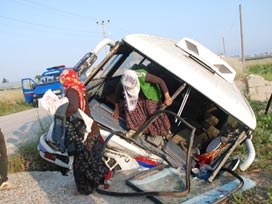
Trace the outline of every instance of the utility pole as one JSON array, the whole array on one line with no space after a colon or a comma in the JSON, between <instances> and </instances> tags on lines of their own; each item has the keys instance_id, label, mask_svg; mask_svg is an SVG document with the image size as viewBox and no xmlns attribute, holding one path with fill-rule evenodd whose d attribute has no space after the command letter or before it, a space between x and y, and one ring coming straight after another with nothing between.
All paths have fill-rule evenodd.
<instances>
[{"instance_id":1,"label":"utility pole","mask_svg":"<svg viewBox=\"0 0 272 204\"><path fill-rule=\"evenodd\" d=\"M105 30L105 25L108 25L110 22L110 20L104 21L104 20L100 22L97 21L97 23L96 21L97 25L101 25L102 27L102 37L104 40L107 36L107 34ZM107 49L105 46L105 53L107 56L108 51L107 53Z\"/></svg>"},{"instance_id":2,"label":"utility pole","mask_svg":"<svg viewBox=\"0 0 272 204\"><path fill-rule=\"evenodd\" d=\"M245 65L245 61L244 48L244 44L243 31L243 27L242 23L243 25L242 18L242 11L241 4L239 5L240 19L240 25L241 39L241 44L242 58L242 63L244 67Z\"/></svg>"},{"instance_id":3,"label":"utility pole","mask_svg":"<svg viewBox=\"0 0 272 204\"><path fill-rule=\"evenodd\" d=\"M102 36L104 40L107 36L107 33L105 31L105 26L109 24L110 22L110 20L104 21L104 20L100 22L97 21L97 23L96 21L97 25L101 25L102 27Z\"/></svg>"},{"instance_id":4,"label":"utility pole","mask_svg":"<svg viewBox=\"0 0 272 204\"><path fill-rule=\"evenodd\" d=\"M226 56L226 52L225 45L224 36L222 39L223 43L223 48L225 58Z\"/></svg>"}]
</instances>

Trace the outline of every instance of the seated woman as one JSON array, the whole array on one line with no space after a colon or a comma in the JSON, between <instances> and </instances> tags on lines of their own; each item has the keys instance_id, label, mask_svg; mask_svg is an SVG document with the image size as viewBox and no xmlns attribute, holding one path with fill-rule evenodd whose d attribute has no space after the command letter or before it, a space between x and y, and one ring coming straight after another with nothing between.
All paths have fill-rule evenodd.
<instances>
[{"instance_id":1,"label":"seated woman","mask_svg":"<svg viewBox=\"0 0 272 204\"><path fill-rule=\"evenodd\" d=\"M164 103L168 106L172 105L172 100L169 94L168 89L164 81L160 78L156 76L149 73L143 69L139 69L137 70L126 70L123 74L121 80L116 90L115 97L115 108L113 114L113 118L119 119L120 109L119 105L123 97L124 101L124 111L126 123L128 128L132 130L137 131L149 118L155 111L159 110L162 104L161 100L163 99L162 92L164 96ZM171 127L170 122L166 114L162 114L161 116L156 119L153 123L148 126L144 133L153 136L167 136L169 132Z\"/></svg>"}]
</instances>

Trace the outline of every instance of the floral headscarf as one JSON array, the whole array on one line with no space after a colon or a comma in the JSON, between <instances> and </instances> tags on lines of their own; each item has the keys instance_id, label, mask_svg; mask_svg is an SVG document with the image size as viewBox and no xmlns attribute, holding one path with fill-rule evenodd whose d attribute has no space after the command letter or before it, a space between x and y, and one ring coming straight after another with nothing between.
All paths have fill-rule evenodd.
<instances>
[{"instance_id":1,"label":"floral headscarf","mask_svg":"<svg viewBox=\"0 0 272 204\"><path fill-rule=\"evenodd\" d=\"M123 88L125 95L127 106L129 111L133 111L136 108L138 99L138 95L140 91L140 84L138 78L138 76L136 72L132 70L125 70L123 74L121 80L123 87Z\"/></svg>"},{"instance_id":2,"label":"floral headscarf","mask_svg":"<svg viewBox=\"0 0 272 204\"><path fill-rule=\"evenodd\" d=\"M86 88L85 86L80 80L76 72L72 69L65 69L60 75L60 81L66 90L70 88L71 88L75 89L78 93L80 104L80 109L84 111L85 109L85 92Z\"/></svg>"}]
</instances>

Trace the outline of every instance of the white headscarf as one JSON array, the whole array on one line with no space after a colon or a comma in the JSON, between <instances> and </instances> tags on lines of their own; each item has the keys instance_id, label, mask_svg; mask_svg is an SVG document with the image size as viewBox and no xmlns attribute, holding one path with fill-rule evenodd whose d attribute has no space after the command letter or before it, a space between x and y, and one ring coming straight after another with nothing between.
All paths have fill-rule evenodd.
<instances>
[{"instance_id":1,"label":"white headscarf","mask_svg":"<svg viewBox=\"0 0 272 204\"><path fill-rule=\"evenodd\" d=\"M137 74L135 71L131 70L125 70L123 74L121 80L123 86L124 94L125 92L125 97L128 108L129 111L133 111L136 108L138 99L138 95L140 91L140 85Z\"/></svg>"}]
</instances>

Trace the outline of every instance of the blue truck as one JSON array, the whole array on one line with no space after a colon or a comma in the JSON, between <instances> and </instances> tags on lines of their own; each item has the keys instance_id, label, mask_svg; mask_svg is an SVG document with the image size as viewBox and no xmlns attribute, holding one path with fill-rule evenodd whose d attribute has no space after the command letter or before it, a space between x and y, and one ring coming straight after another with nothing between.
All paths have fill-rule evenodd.
<instances>
[{"instance_id":1,"label":"blue truck","mask_svg":"<svg viewBox=\"0 0 272 204\"><path fill-rule=\"evenodd\" d=\"M30 78L25 78L21 79L21 85L24 96L27 103L32 104L37 107L39 97L40 98L42 98L45 92L50 89L58 96L61 97L64 95L64 90L62 85L59 80L59 76L67 67L64 65L59 65L61 66L56 66L48 68L46 68L46 71L41 74L37 81L34 80Z\"/></svg>"}]
</instances>

